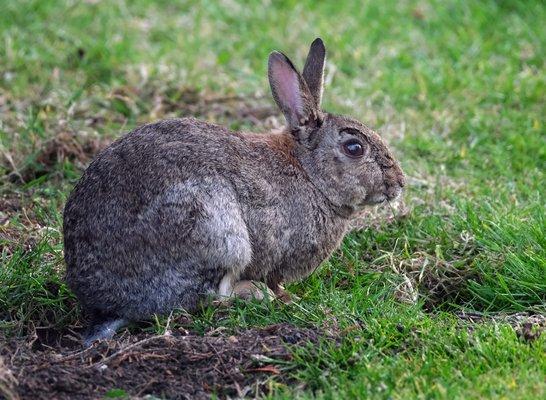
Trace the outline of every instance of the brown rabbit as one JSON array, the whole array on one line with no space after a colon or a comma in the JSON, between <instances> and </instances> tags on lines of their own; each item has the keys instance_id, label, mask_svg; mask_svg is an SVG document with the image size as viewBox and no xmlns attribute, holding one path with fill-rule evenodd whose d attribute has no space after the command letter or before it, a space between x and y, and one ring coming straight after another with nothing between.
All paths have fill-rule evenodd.
<instances>
[{"instance_id":1,"label":"brown rabbit","mask_svg":"<svg viewBox=\"0 0 546 400\"><path fill-rule=\"evenodd\" d=\"M65 258L67 265L67 282L92 320L86 344L96 339L111 337L119 327L131 320L148 318L155 313L164 314L177 307L192 311L208 296L227 296L248 291L250 281L261 282L279 294L281 284L307 277L339 245L351 217L365 206L393 199L401 193L405 176L379 135L355 119L330 114L321 110L325 49L321 38L312 43L302 76L284 54L274 51L269 57L269 79L274 99L286 118L287 128L283 133L251 134L232 132L225 128L191 118L167 120L143 126L124 136L99 154L86 171L69 198L64 213Z\"/></svg>"}]
</instances>

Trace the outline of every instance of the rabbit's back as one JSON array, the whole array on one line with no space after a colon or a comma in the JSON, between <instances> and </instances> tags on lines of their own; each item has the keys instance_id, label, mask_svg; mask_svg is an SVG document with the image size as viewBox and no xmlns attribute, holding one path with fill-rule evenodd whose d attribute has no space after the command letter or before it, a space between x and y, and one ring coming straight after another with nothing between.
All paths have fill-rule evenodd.
<instances>
[{"instance_id":1,"label":"rabbit's back","mask_svg":"<svg viewBox=\"0 0 546 400\"><path fill-rule=\"evenodd\" d=\"M286 151L278 148L256 135L248 136L232 132L222 127L190 118L162 121L141 127L126 135L99 154L90 165L74 189L65 207L65 228L76 224L91 229L111 229L115 231L116 227L138 220L158 197L163 195L169 187L190 180L204 180L210 177L221 177L239 202L244 203L247 209L277 205L297 187L307 183L301 168L287 161Z\"/></svg>"}]
</instances>

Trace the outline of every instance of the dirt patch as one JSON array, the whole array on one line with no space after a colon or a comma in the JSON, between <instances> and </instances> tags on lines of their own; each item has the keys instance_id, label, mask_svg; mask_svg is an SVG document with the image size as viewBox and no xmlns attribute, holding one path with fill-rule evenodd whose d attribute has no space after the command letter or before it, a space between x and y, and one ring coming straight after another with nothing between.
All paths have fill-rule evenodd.
<instances>
[{"instance_id":1,"label":"dirt patch","mask_svg":"<svg viewBox=\"0 0 546 400\"><path fill-rule=\"evenodd\" d=\"M283 120L269 97L258 95L234 96L236 95L220 96L186 87L163 85L158 82L150 82L141 86L119 86L110 91L91 92L67 107L66 101L50 92L32 99L15 99L0 95L0 112L4 111L3 127L11 138L6 148L0 149L0 167L6 171L8 181L25 183L58 169L58 165L68 161L80 169L84 168L98 151L107 146L119 133L128 132L132 127L163 119L192 116L238 129L246 125L258 132L282 127ZM22 121L21 115L27 115L32 109L37 125L24 134L20 133L28 128ZM99 132L108 126L112 126L104 133Z\"/></svg>"},{"instance_id":2,"label":"dirt patch","mask_svg":"<svg viewBox=\"0 0 546 400\"><path fill-rule=\"evenodd\" d=\"M103 149L111 143L111 140L93 135L92 137L86 135L82 136L67 132L61 132L52 138L46 141L40 146L40 150L24 165L20 169L14 166L8 176L8 181L15 182L25 183L44 175L54 171L57 166L66 162L74 164L78 169L83 170L97 152Z\"/></svg>"},{"instance_id":3,"label":"dirt patch","mask_svg":"<svg viewBox=\"0 0 546 400\"><path fill-rule=\"evenodd\" d=\"M16 391L16 387L18 383L13 374L11 370L5 365L2 357L0 355L0 398L13 399L20 399Z\"/></svg>"},{"instance_id":4,"label":"dirt patch","mask_svg":"<svg viewBox=\"0 0 546 400\"><path fill-rule=\"evenodd\" d=\"M539 339L546 329L546 314L535 314L527 312L513 313L509 314L499 313L495 315L487 315L477 312L469 312L463 311L455 314L461 321L468 322L473 324L482 323L489 323L493 322L498 323L506 323L512 326L519 339L527 343L531 343Z\"/></svg>"},{"instance_id":5,"label":"dirt patch","mask_svg":"<svg viewBox=\"0 0 546 400\"><path fill-rule=\"evenodd\" d=\"M182 329L166 335L135 335L116 340L99 342L89 349L81 350L78 342L64 343L63 347L55 348L44 347L41 351L32 350L32 344L15 340L8 342L0 352L0 387L7 398L58 399L78 399L99 398L108 393L124 393L133 397L151 395L173 399L206 399L215 394L222 398L231 397L254 397L268 392L268 383L273 379L278 382L293 383L287 371L291 358L290 346L307 346L318 343L320 339L337 340L315 329L298 328L288 324L280 324L267 327L244 330L231 335L215 330L203 336L186 332Z\"/></svg>"},{"instance_id":6,"label":"dirt patch","mask_svg":"<svg viewBox=\"0 0 546 400\"><path fill-rule=\"evenodd\" d=\"M254 130L262 131L282 128L284 121L279 112L268 97L262 96L221 96L202 93L187 88L178 91L175 96L155 91L149 94L153 100L153 107L150 113L152 120L161 118L170 117L173 112L180 116L190 116L200 118L212 122L227 124L235 122L252 126Z\"/></svg>"},{"instance_id":7,"label":"dirt patch","mask_svg":"<svg viewBox=\"0 0 546 400\"><path fill-rule=\"evenodd\" d=\"M12 256L17 249L25 251L30 251L45 237L52 240L51 230L55 228L47 227L38 216L35 209L37 205L47 202L47 199L38 198L34 196L32 190L25 193L13 192L2 195L0 193L0 246L5 255Z\"/></svg>"},{"instance_id":8,"label":"dirt patch","mask_svg":"<svg viewBox=\"0 0 546 400\"><path fill-rule=\"evenodd\" d=\"M50 168L59 163L66 161L73 162L80 169L84 168L96 153L103 149L112 142L108 139L96 137L81 137L69 132L62 132L46 143L43 149L36 158L36 162L46 168Z\"/></svg>"}]
</instances>

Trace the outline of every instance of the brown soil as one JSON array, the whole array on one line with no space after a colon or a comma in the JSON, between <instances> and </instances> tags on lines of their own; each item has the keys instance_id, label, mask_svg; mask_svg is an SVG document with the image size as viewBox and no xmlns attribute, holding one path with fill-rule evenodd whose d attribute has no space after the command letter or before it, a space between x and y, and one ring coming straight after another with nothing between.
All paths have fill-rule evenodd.
<instances>
[{"instance_id":1,"label":"brown soil","mask_svg":"<svg viewBox=\"0 0 546 400\"><path fill-rule=\"evenodd\" d=\"M57 165L67 162L73 163L77 168L82 169L88 164L96 153L103 149L111 143L110 139L95 137L81 137L76 134L63 131L52 138L43 143L40 149L35 155L35 162L29 163L21 171L14 170L9 174L8 179L13 182L27 182L45 174L49 173L55 169Z\"/></svg>"},{"instance_id":2,"label":"brown soil","mask_svg":"<svg viewBox=\"0 0 546 400\"><path fill-rule=\"evenodd\" d=\"M267 327L243 330L230 335L216 329L203 336L190 333L182 329L167 335L151 335L147 334L129 335L116 340L98 342L91 348L82 350L78 341L68 336L63 337L63 343L54 347L18 340L0 340L7 345L0 348L0 398L21 399L83 399L102 398L106 393L114 394L113 388L135 399L149 395L172 399L208 399L214 394L221 398L232 397L254 397L268 392L268 382L273 379L277 382L295 383L284 368L291 359L290 346L308 346L318 343L319 339L335 340L335 338L313 329L297 328L286 323Z\"/></svg>"}]
</instances>

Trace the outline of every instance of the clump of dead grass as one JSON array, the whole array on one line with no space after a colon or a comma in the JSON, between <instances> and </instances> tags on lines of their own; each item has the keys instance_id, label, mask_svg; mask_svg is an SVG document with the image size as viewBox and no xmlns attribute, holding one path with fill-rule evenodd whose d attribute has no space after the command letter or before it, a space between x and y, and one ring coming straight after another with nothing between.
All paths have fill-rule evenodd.
<instances>
[{"instance_id":1,"label":"clump of dead grass","mask_svg":"<svg viewBox=\"0 0 546 400\"><path fill-rule=\"evenodd\" d=\"M518 338L524 342L531 343L539 339L546 329L546 315L526 312L510 313L504 313L486 314L474 311L461 311L454 314L461 320L467 323L467 327L471 327L477 324L486 323L495 323L508 324L512 326Z\"/></svg>"},{"instance_id":2,"label":"clump of dead grass","mask_svg":"<svg viewBox=\"0 0 546 400\"><path fill-rule=\"evenodd\" d=\"M83 170L96 153L108 145L112 140L136 126L161 119L192 116L218 123L230 125L235 124L234 128L245 127L258 131L277 129L283 125L277 110L269 99L259 95L236 96L232 95L220 96L177 85L149 81L142 85L128 85L115 87L109 91L98 91L89 89L87 96L67 105L66 100L54 92L42 93L42 97L23 99L13 99L6 95L0 97L0 110L4 111L7 118L1 122L8 140L0 144L0 166L10 181L25 183L56 170L64 163L69 163L78 169Z\"/></svg>"}]
</instances>

